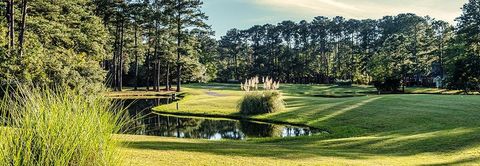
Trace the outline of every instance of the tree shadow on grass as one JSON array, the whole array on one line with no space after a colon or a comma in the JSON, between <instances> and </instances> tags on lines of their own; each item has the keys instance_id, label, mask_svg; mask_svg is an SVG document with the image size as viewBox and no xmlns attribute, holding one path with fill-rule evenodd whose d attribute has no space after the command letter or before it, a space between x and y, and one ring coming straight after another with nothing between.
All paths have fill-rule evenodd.
<instances>
[{"instance_id":1,"label":"tree shadow on grass","mask_svg":"<svg viewBox=\"0 0 480 166\"><path fill-rule=\"evenodd\" d=\"M158 150L167 151L165 150L208 153L217 155L251 157L262 157L288 159L298 159L309 158L318 156L333 157L340 157L350 159L365 159L365 154L361 154L360 152L351 151L345 152L335 150L323 149L316 147L311 147L306 144L303 146L296 145L295 147L287 145L252 142L243 142L239 141L235 142L221 142L217 141L205 142L173 142L151 141L133 141L131 142L124 142L124 146L128 148L141 149Z\"/></svg>"},{"instance_id":2,"label":"tree shadow on grass","mask_svg":"<svg viewBox=\"0 0 480 166\"><path fill-rule=\"evenodd\" d=\"M459 165L463 165L467 164L480 163L480 157L469 157L465 158L449 162L446 162L434 164L425 164L421 166L443 166L450 165L448 166Z\"/></svg>"},{"instance_id":3,"label":"tree shadow on grass","mask_svg":"<svg viewBox=\"0 0 480 166\"><path fill-rule=\"evenodd\" d=\"M405 139L401 136L387 137L334 138L328 138L328 136L321 136L290 138L263 139L244 141L207 141L203 140L183 141L136 141L124 142L124 146L128 148L168 151L175 151L196 152L227 156L260 157L284 159L305 159L317 157L331 157L356 160L362 160L377 157L412 156L424 153L432 153L440 155L446 154L468 148L479 146L480 134L479 129L448 136L435 136ZM459 161L453 161L445 162L445 164L464 164L478 161L478 159L466 159Z\"/></svg>"},{"instance_id":4,"label":"tree shadow on grass","mask_svg":"<svg viewBox=\"0 0 480 166\"><path fill-rule=\"evenodd\" d=\"M271 115L265 115L266 118L283 120L306 124L319 128L324 128L334 133L324 138L315 137L274 140L266 140L261 143L269 143L284 144L294 147L300 146L314 147L319 150L332 150L339 154L348 154L353 151L362 151L356 154L362 156L378 155L383 156L409 156L425 153L442 154L450 154L474 148L480 147L480 113L477 109L480 105L476 97L421 95L390 95L386 96L375 96L347 99L314 99L306 97L299 97L291 98L286 102L294 104L287 107L291 110Z\"/></svg>"},{"instance_id":5,"label":"tree shadow on grass","mask_svg":"<svg viewBox=\"0 0 480 166\"><path fill-rule=\"evenodd\" d=\"M137 149L170 150L209 153L219 155L236 156L267 157L287 159L298 159L322 156L362 160L374 156L387 157L420 155L424 153L440 155L445 155L458 153L464 150L469 150L480 147L480 117L478 97L470 96L466 97L456 96L421 95L388 95L384 96L374 96L344 99L334 99L303 97L293 97L287 99L288 111L281 112L274 114L260 116L265 118L296 123L306 124L319 128L325 128L332 131L331 135L314 136L310 137L263 139L244 141L193 141L189 143L169 141L137 141L127 142L125 146ZM470 155L463 159L445 162L438 165L463 164L474 163L480 160Z\"/></svg>"},{"instance_id":6,"label":"tree shadow on grass","mask_svg":"<svg viewBox=\"0 0 480 166\"><path fill-rule=\"evenodd\" d=\"M305 96L322 97L333 98L352 97L363 96L366 94L371 93L375 93L376 91L375 89L367 87L355 86L348 86L326 85L307 85L299 86L297 85L295 86L291 84L286 84L288 85L282 85L280 89L280 90L294 96Z\"/></svg>"},{"instance_id":7,"label":"tree shadow on grass","mask_svg":"<svg viewBox=\"0 0 480 166\"><path fill-rule=\"evenodd\" d=\"M346 99L344 98L338 98L334 99L328 98L297 97L296 97L292 98L288 98L285 100L287 104L287 111L266 115L262 115L263 118L275 119L295 123L300 123L305 124L316 127L328 129L331 126L322 125L318 125L315 123L323 119L328 119L334 117L363 105L371 101L369 100L376 100L376 97L362 97Z\"/></svg>"}]
</instances>

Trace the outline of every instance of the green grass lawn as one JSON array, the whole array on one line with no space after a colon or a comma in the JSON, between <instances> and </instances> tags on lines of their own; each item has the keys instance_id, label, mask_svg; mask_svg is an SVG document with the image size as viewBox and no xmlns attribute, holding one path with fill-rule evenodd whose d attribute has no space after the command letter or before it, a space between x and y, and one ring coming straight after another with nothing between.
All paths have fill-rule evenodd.
<instances>
[{"instance_id":1,"label":"green grass lawn","mask_svg":"<svg viewBox=\"0 0 480 166\"><path fill-rule=\"evenodd\" d=\"M122 136L125 143L123 150L129 157L126 163L152 165L163 163L178 165L338 165L471 165L480 164L480 96L410 94L386 95L373 95L374 88L367 86L341 87L326 85L283 85L282 90L287 106L286 110L271 114L254 116L250 118L280 121L306 125L329 130L331 134L308 137L286 138L253 139L245 141L215 141L136 136ZM243 92L239 91L238 85L228 84L195 84L186 86L187 96L179 102L180 110L175 110L175 104L161 106L154 109L164 112L206 115L238 116L236 106Z\"/></svg>"},{"instance_id":2,"label":"green grass lawn","mask_svg":"<svg viewBox=\"0 0 480 166\"><path fill-rule=\"evenodd\" d=\"M444 89L430 88L412 87L408 87L410 88L406 88L406 93L419 94L441 94L452 95L463 94L463 91L461 90L452 90ZM471 92L471 93L475 94L479 94L476 92Z\"/></svg>"},{"instance_id":3,"label":"green grass lawn","mask_svg":"<svg viewBox=\"0 0 480 166\"><path fill-rule=\"evenodd\" d=\"M140 87L136 90L135 91L133 87L124 87L122 92L114 91L108 91L103 94L106 97L114 99L151 99L158 98L164 96L169 96L177 92L172 91L164 91L156 92L151 89L148 92L145 87Z\"/></svg>"}]
</instances>

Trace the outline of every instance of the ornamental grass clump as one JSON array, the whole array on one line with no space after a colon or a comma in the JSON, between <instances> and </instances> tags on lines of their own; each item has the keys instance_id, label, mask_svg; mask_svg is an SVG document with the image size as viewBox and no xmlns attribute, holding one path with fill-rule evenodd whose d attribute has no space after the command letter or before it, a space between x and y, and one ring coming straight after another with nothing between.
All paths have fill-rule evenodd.
<instances>
[{"instance_id":1,"label":"ornamental grass clump","mask_svg":"<svg viewBox=\"0 0 480 166\"><path fill-rule=\"evenodd\" d=\"M13 90L3 96L0 102L0 163L7 165L27 165L31 166L50 165L75 165L79 166L90 165L118 165L121 158L118 147L120 143L113 137L122 127L125 121L123 110L116 104L100 95L94 95L82 94L75 90L63 89L33 88L25 86L20 86Z\"/></svg>"},{"instance_id":2,"label":"ornamental grass clump","mask_svg":"<svg viewBox=\"0 0 480 166\"><path fill-rule=\"evenodd\" d=\"M238 108L241 114L246 115L253 115L270 113L277 112L282 110L286 107L282 98L282 94L278 90L281 83L274 81L270 78L262 78L263 86L263 90L259 90L258 84L260 84L260 80L257 76L253 78L248 80L244 83L241 83L241 89L246 92L243 97L239 103Z\"/></svg>"}]
</instances>

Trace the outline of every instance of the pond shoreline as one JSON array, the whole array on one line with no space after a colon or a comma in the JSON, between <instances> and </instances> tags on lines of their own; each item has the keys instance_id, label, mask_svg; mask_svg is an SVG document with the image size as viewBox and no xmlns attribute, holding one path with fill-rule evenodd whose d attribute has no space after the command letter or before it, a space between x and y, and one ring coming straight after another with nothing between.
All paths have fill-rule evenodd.
<instances>
[{"instance_id":1,"label":"pond shoreline","mask_svg":"<svg viewBox=\"0 0 480 166\"><path fill-rule=\"evenodd\" d=\"M309 128L321 131L326 133L327 134L332 134L333 132L329 130L321 128L319 128L307 125L298 123L294 123L282 121L268 119L264 119L248 117L239 115L230 115L210 114L189 113L185 112L169 112L152 109L152 113L158 114L160 115L181 116L193 117L202 118L223 118L233 120L240 120L258 122L274 124L283 125L296 126Z\"/></svg>"}]
</instances>

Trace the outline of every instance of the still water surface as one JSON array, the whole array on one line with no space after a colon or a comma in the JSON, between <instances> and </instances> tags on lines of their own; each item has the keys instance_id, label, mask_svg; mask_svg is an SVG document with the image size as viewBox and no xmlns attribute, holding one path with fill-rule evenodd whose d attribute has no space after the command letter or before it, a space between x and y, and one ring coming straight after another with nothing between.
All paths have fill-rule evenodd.
<instances>
[{"instance_id":1,"label":"still water surface","mask_svg":"<svg viewBox=\"0 0 480 166\"><path fill-rule=\"evenodd\" d=\"M195 117L182 117L156 114L151 111L151 107L167 103L171 100L167 98L160 98L156 99L124 100L123 99L124 105L128 106L129 114L135 117L134 123L131 126L132 129L127 134L145 135L169 137L202 139L219 140L225 139L242 140L249 138L280 137L285 137L308 136L319 133L325 133L320 130L306 127L293 126L276 124L257 122L243 120L223 119L218 119Z\"/></svg>"}]
</instances>

